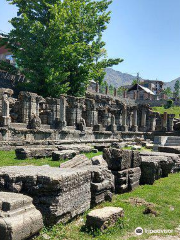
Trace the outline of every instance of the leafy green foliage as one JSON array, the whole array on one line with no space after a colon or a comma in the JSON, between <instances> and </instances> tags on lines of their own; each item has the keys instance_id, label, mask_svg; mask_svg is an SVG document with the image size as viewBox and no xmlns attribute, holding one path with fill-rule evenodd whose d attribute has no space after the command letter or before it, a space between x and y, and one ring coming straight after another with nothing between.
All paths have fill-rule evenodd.
<instances>
[{"instance_id":1,"label":"leafy green foliage","mask_svg":"<svg viewBox=\"0 0 180 240\"><path fill-rule=\"evenodd\" d=\"M36 92L45 97L48 96L57 97L62 93L66 93L77 96L83 95L89 83L89 79L93 79L101 84L105 74L104 69L122 61L121 59L107 59L104 47L106 43L101 40L103 31L105 31L110 20L110 12L107 10L112 1L104 0L97 1L85 0L41 0L37 1L31 0L6 0L18 7L18 16L12 19L11 22L14 28L8 36L8 48L10 48L16 60L18 66L21 67L23 73L28 80L25 85L27 90Z\"/></svg>"},{"instance_id":2,"label":"leafy green foliage","mask_svg":"<svg viewBox=\"0 0 180 240\"><path fill-rule=\"evenodd\" d=\"M169 98L173 96L173 95L172 91L170 87L167 87L167 88L163 90L163 93L169 97Z\"/></svg>"},{"instance_id":3,"label":"leafy green foliage","mask_svg":"<svg viewBox=\"0 0 180 240\"><path fill-rule=\"evenodd\" d=\"M159 112L160 114L164 114L162 113L167 112L169 114L175 114L176 117L179 118L180 111L180 107L178 106L173 106L169 108L168 109L164 108L164 106L160 107L152 107L152 110L155 112Z\"/></svg>"},{"instance_id":4,"label":"leafy green foliage","mask_svg":"<svg viewBox=\"0 0 180 240\"><path fill-rule=\"evenodd\" d=\"M164 107L165 109L169 109L169 108L173 107L174 101L170 99L168 100L167 101L167 102L165 106Z\"/></svg>"}]
</instances>

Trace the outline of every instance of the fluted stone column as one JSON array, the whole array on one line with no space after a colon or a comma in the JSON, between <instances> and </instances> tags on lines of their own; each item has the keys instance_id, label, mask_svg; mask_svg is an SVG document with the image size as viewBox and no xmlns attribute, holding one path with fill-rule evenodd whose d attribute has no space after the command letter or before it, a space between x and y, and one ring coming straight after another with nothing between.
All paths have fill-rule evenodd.
<instances>
[{"instance_id":1,"label":"fluted stone column","mask_svg":"<svg viewBox=\"0 0 180 240\"><path fill-rule=\"evenodd\" d=\"M137 118L137 108L135 108L133 109L133 113L132 126L132 131L137 132L138 131Z\"/></svg>"},{"instance_id":2,"label":"fluted stone column","mask_svg":"<svg viewBox=\"0 0 180 240\"><path fill-rule=\"evenodd\" d=\"M67 124L66 119L66 98L63 96L61 96L60 99L60 122L61 128L66 127Z\"/></svg>"},{"instance_id":3,"label":"fluted stone column","mask_svg":"<svg viewBox=\"0 0 180 240\"><path fill-rule=\"evenodd\" d=\"M156 129L156 120L157 116L155 115L158 115L154 112L150 113L150 131L154 132Z\"/></svg>"},{"instance_id":4,"label":"fluted stone column","mask_svg":"<svg viewBox=\"0 0 180 240\"><path fill-rule=\"evenodd\" d=\"M146 131L147 130L146 123L147 116L146 109L142 109L141 123L141 127L142 131Z\"/></svg>"},{"instance_id":5,"label":"fluted stone column","mask_svg":"<svg viewBox=\"0 0 180 240\"><path fill-rule=\"evenodd\" d=\"M9 111L9 101L7 93L6 95L5 93L2 97L2 114L3 122L3 126L9 126L11 121Z\"/></svg>"},{"instance_id":6,"label":"fluted stone column","mask_svg":"<svg viewBox=\"0 0 180 240\"><path fill-rule=\"evenodd\" d=\"M161 115L161 120L162 126L161 124L162 128L162 131L167 131L167 112L163 112L165 113Z\"/></svg>"},{"instance_id":7,"label":"fluted stone column","mask_svg":"<svg viewBox=\"0 0 180 240\"><path fill-rule=\"evenodd\" d=\"M174 122L175 114L170 114L168 115L169 121L168 131L173 132L174 130Z\"/></svg>"},{"instance_id":8,"label":"fluted stone column","mask_svg":"<svg viewBox=\"0 0 180 240\"><path fill-rule=\"evenodd\" d=\"M126 131L127 132L128 131L127 120L127 109L128 108L124 107L122 113L122 131Z\"/></svg>"},{"instance_id":9,"label":"fluted stone column","mask_svg":"<svg viewBox=\"0 0 180 240\"><path fill-rule=\"evenodd\" d=\"M93 127L93 126L98 124L98 113L96 109L95 102L95 101L90 99L86 99L86 117L87 115L86 123L87 127Z\"/></svg>"}]
</instances>

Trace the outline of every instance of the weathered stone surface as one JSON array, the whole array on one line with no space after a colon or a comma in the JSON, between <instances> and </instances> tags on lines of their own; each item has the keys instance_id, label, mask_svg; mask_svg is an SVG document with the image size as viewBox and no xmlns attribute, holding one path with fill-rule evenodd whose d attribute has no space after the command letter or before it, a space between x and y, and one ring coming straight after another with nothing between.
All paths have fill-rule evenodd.
<instances>
[{"instance_id":1,"label":"weathered stone surface","mask_svg":"<svg viewBox=\"0 0 180 240\"><path fill-rule=\"evenodd\" d=\"M77 151L81 153L85 153L92 152L94 150L92 146L87 145L83 144L75 144L71 145L67 144L69 145L62 145L58 146L58 149L59 151L64 150L72 150Z\"/></svg>"},{"instance_id":2,"label":"weathered stone surface","mask_svg":"<svg viewBox=\"0 0 180 240\"><path fill-rule=\"evenodd\" d=\"M112 148L105 148L103 152L103 157L106 161L110 170L114 170L115 171L127 169L131 167L132 153L132 151L118 149Z\"/></svg>"},{"instance_id":3,"label":"weathered stone surface","mask_svg":"<svg viewBox=\"0 0 180 240\"><path fill-rule=\"evenodd\" d=\"M56 151L52 152L52 160L57 161L63 159L61 160L70 159L76 156L79 152L74 150L65 150L61 151Z\"/></svg>"},{"instance_id":4,"label":"weathered stone surface","mask_svg":"<svg viewBox=\"0 0 180 240\"><path fill-rule=\"evenodd\" d=\"M87 169L91 172L91 206L97 205L98 204L104 201L111 201L112 199L112 195L114 191L114 177L111 172L111 171L106 168L108 167L100 166L102 167L96 166L90 166L84 168Z\"/></svg>"},{"instance_id":5,"label":"weathered stone surface","mask_svg":"<svg viewBox=\"0 0 180 240\"><path fill-rule=\"evenodd\" d=\"M107 149L106 147L103 152L103 157L106 161L110 170L116 171L120 171L131 168L139 167L141 163L141 159L139 155L139 152L136 151L126 150L111 148Z\"/></svg>"},{"instance_id":6,"label":"weathered stone surface","mask_svg":"<svg viewBox=\"0 0 180 240\"><path fill-rule=\"evenodd\" d=\"M124 217L124 212L122 208L114 207L105 207L101 209L92 210L87 216L86 226L90 228L97 228L101 230L102 231L112 226L116 223L118 219Z\"/></svg>"},{"instance_id":7,"label":"weathered stone surface","mask_svg":"<svg viewBox=\"0 0 180 240\"><path fill-rule=\"evenodd\" d=\"M41 212L44 218L46 224L53 224L57 222L65 222L82 213L90 208L91 196L90 186L91 184L91 172L87 170L83 169L69 169L53 168L46 166L39 167L31 166L15 166L11 167L6 167L0 168L0 192L5 190L13 192L23 193L33 198L33 202L35 205Z\"/></svg>"},{"instance_id":8,"label":"weathered stone surface","mask_svg":"<svg viewBox=\"0 0 180 240\"><path fill-rule=\"evenodd\" d=\"M107 163L104 159L102 155L98 156L94 156L92 159L91 157L92 165L102 165L107 166Z\"/></svg>"},{"instance_id":9,"label":"weathered stone surface","mask_svg":"<svg viewBox=\"0 0 180 240\"><path fill-rule=\"evenodd\" d=\"M154 183L154 181L162 177L162 170L160 166L160 162L156 161L155 161L153 157L151 157L145 156L147 157L142 157L141 170L142 172L140 182L142 184L150 184L150 185Z\"/></svg>"},{"instance_id":10,"label":"weathered stone surface","mask_svg":"<svg viewBox=\"0 0 180 240\"><path fill-rule=\"evenodd\" d=\"M127 192L133 190L140 185L139 184L139 183L141 175L141 170L138 166L137 168L131 168L126 170L120 171L112 171L112 172L115 177L115 192L118 193L122 193Z\"/></svg>"},{"instance_id":11,"label":"weathered stone surface","mask_svg":"<svg viewBox=\"0 0 180 240\"><path fill-rule=\"evenodd\" d=\"M159 152L163 152L170 153L180 154L180 147L178 146L159 146L158 149Z\"/></svg>"},{"instance_id":12,"label":"weathered stone surface","mask_svg":"<svg viewBox=\"0 0 180 240\"><path fill-rule=\"evenodd\" d=\"M82 154L78 155L73 158L72 159L61 164L60 163L60 168L81 168L87 166L91 166L92 164L91 160L84 155L85 154Z\"/></svg>"},{"instance_id":13,"label":"weathered stone surface","mask_svg":"<svg viewBox=\"0 0 180 240\"><path fill-rule=\"evenodd\" d=\"M29 197L21 194L5 192L0 192L0 239L5 240L23 240L28 238L39 232L42 229L43 225L43 221L41 213L36 209L32 203L32 198Z\"/></svg>"},{"instance_id":14,"label":"weathered stone surface","mask_svg":"<svg viewBox=\"0 0 180 240\"><path fill-rule=\"evenodd\" d=\"M18 159L22 159L23 160L29 158L41 158L50 157L52 156L52 152L57 151L57 148L53 147L49 148L51 147L44 148L46 147L41 148L37 147L38 148L16 148L15 152Z\"/></svg>"}]
</instances>

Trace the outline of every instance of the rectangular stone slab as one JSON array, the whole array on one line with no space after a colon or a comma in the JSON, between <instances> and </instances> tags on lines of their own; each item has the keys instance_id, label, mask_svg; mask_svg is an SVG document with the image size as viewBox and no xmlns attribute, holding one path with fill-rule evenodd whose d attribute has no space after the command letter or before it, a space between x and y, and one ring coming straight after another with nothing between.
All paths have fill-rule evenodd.
<instances>
[{"instance_id":1,"label":"rectangular stone slab","mask_svg":"<svg viewBox=\"0 0 180 240\"><path fill-rule=\"evenodd\" d=\"M44 218L47 225L56 223L57 222L65 222L74 217L82 213L90 208L91 196L90 186L91 184L91 175L90 171L83 169L67 169L53 168L46 166L37 167L35 166L14 166L10 167L6 167L0 168L0 191L9 190L7 191L23 193L32 197L35 205L41 212Z\"/></svg>"}]
</instances>

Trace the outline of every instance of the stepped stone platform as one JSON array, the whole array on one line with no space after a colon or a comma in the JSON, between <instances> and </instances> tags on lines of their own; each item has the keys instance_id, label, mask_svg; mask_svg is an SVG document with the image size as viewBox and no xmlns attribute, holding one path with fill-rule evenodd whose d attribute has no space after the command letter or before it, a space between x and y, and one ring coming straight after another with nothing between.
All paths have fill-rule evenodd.
<instances>
[{"instance_id":1,"label":"stepped stone platform","mask_svg":"<svg viewBox=\"0 0 180 240\"><path fill-rule=\"evenodd\" d=\"M90 208L91 198L91 192L90 188L91 184L91 172L87 170L83 169L66 169L54 168L46 166L37 167L35 166L14 166L12 167L4 167L0 168L0 191L7 191L19 193L23 193L33 198L33 202L37 209L41 211L46 225L50 225L59 222L65 222L84 212Z\"/></svg>"},{"instance_id":2,"label":"stepped stone platform","mask_svg":"<svg viewBox=\"0 0 180 240\"><path fill-rule=\"evenodd\" d=\"M3 240L21 240L28 239L39 232L42 229L43 225L43 221L41 213L38 211L32 203L32 198L21 194L5 192L0 192L0 239Z\"/></svg>"}]
</instances>

